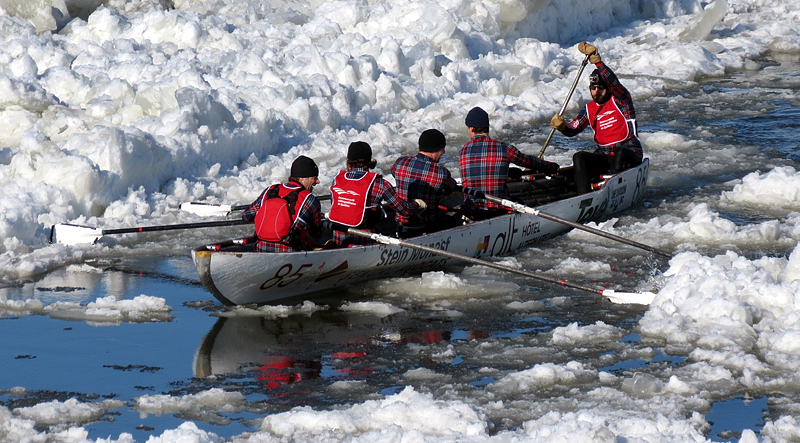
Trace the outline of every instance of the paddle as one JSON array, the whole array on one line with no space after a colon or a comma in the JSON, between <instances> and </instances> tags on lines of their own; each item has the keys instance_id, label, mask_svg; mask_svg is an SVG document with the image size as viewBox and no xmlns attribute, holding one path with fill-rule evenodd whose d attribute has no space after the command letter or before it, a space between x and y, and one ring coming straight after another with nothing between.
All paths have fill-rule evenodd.
<instances>
[{"instance_id":1,"label":"paddle","mask_svg":"<svg viewBox=\"0 0 800 443\"><path fill-rule=\"evenodd\" d=\"M226 205L198 202L188 202L180 204L180 210L183 211L192 213L201 216L228 216L231 212L245 210L251 206L249 205Z\"/></svg>"},{"instance_id":2,"label":"paddle","mask_svg":"<svg viewBox=\"0 0 800 443\"><path fill-rule=\"evenodd\" d=\"M538 280L597 294L604 296L614 303L650 305L656 294L649 292L640 293L630 292L619 292L612 290L593 288L561 280L540 275L532 272L455 253L386 236L349 227L330 221L324 222L332 229L342 231L352 235L370 239L382 244L404 247L459 260L521 275Z\"/></svg>"},{"instance_id":3,"label":"paddle","mask_svg":"<svg viewBox=\"0 0 800 443\"><path fill-rule=\"evenodd\" d=\"M594 228L559 217L542 212L538 210L509 200L487 195L481 191L470 189L462 186L462 192L473 196L480 199L484 199L510 208L518 212L532 215L566 225L570 227L588 232L632 246L666 257L670 258L673 256L665 251L648 245L631 240Z\"/></svg>"},{"instance_id":4,"label":"paddle","mask_svg":"<svg viewBox=\"0 0 800 443\"><path fill-rule=\"evenodd\" d=\"M172 230L187 229L252 224L252 221L236 220L224 220L218 221L166 225L124 228L103 230L85 226L70 224L56 224L51 227L50 240L51 243L59 243L67 245L74 245L86 243L91 244L96 243L103 235Z\"/></svg>"},{"instance_id":5,"label":"paddle","mask_svg":"<svg viewBox=\"0 0 800 443\"><path fill-rule=\"evenodd\" d=\"M250 206L249 204L243 205L229 205L215 204L200 202L188 202L181 204L180 209L200 216L226 216L235 211L247 210ZM318 200L322 201L331 200L331 195L323 195L321 196L316 196Z\"/></svg>"},{"instance_id":6,"label":"paddle","mask_svg":"<svg viewBox=\"0 0 800 443\"><path fill-rule=\"evenodd\" d=\"M588 62L590 55L586 55L586 56L581 64L576 77L566 98L558 114L559 115L563 115L570 99L577 85L583 71ZM556 129L552 128L545 142L537 156L541 160L543 157L544 153L552 138Z\"/></svg>"}]
</instances>

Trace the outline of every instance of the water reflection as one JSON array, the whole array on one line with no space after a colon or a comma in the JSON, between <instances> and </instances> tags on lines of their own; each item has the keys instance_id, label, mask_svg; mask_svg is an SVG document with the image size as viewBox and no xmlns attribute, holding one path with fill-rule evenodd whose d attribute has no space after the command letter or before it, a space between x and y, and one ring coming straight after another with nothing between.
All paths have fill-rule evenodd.
<instances>
[{"instance_id":1,"label":"water reflection","mask_svg":"<svg viewBox=\"0 0 800 443\"><path fill-rule=\"evenodd\" d=\"M245 317L220 318L203 339L195 355L193 366L194 374L199 377L214 375L247 374L253 377L267 389L322 377L324 373L333 371L337 377L358 378L366 375L365 370L356 368L360 360L367 356L369 346L384 332L384 321L381 317L368 315L350 315L341 311L324 311L308 315L293 315L285 318ZM337 369L325 369L329 365Z\"/></svg>"},{"instance_id":2,"label":"water reflection","mask_svg":"<svg viewBox=\"0 0 800 443\"><path fill-rule=\"evenodd\" d=\"M195 354L192 366L194 375L198 377L219 376L237 379L246 383L256 383L264 389L285 388L291 385L312 380L323 380L325 384L341 381L355 381L384 376L386 355L392 355L396 359L399 348L440 343L446 344L461 337L472 339L489 337L489 333L482 331L452 331L448 328L442 329L422 328L408 324L411 319L403 315L380 316L367 313L356 313L337 310L326 310L307 315L292 315L280 318L246 316L219 318L203 339ZM417 354L417 363L436 363Z\"/></svg>"},{"instance_id":3,"label":"water reflection","mask_svg":"<svg viewBox=\"0 0 800 443\"><path fill-rule=\"evenodd\" d=\"M15 286L0 288L0 300L39 300L45 305L57 302L68 302L81 303L89 301L93 301L99 297L113 296L118 299L124 299L127 295L137 284L141 276L137 273L119 272L85 264L71 266L51 272L38 279Z\"/></svg>"}]
</instances>

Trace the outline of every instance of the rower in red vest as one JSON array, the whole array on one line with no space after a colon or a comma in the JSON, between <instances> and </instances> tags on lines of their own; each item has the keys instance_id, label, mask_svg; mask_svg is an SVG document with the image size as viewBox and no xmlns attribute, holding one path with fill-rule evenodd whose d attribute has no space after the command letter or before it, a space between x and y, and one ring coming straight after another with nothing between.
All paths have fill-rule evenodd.
<instances>
[{"instance_id":1,"label":"rower in red vest","mask_svg":"<svg viewBox=\"0 0 800 443\"><path fill-rule=\"evenodd\" d=\"M255 228L258 239L256 246L257 252L286 252L308 250L317 246L313 240L321 234L322 222L322 215L320 202L311 192L314 186L319 183L319 171L315 161L305 156L299 156L292 164L289 178L286 183L273 185L263 191L259 196L242 215L243 220L255 222Z\"/></svg>"},{"instance_id":2,"label":"rower in red vest","mask_svg":"<svg viewBox=\"0 0 800 443\"><path fill-rule=\"evenodd\" d=\"M382 202L398 214L409 217L417 211L423 211L427 205L421 200L407 202L399 198L394 188L379 174L368 171L378 164L372 157L372 150L368 143L361 141L350 143L348 148L346 170L338 173L331 187L332 204L328 218L334 222L372 232L376 231L378 224L386 218ZM334 230L333 239L335 243L346 246L372 243L371 240L349 235L339 230Z\"/></svg>"},{"instance_id":3,"label":"rower in red vest","mask_svg":"<svg viewBox=\"0 0 800 443\"><path fill-rule=\"evenodd\" d=\"M590 76L590 91L593 101L589 102L576 118L569 123L565 123L564 117L556 113L551 120L550 126L568 137L572 137L583 131L589 125L595 132L594 139L598 147L593 153L581 151L573 155L576 188L581 194L592 191L592 183L599 181L602 174L614 174L638 165L642 162L643 156L642 146L637 136L637 126L634 106L630 92L622 86L614 72L602 62L595 46L583 42L578 45L578 50L589 57L589 61L597 66Z\"/></svg>"}]
</instances>

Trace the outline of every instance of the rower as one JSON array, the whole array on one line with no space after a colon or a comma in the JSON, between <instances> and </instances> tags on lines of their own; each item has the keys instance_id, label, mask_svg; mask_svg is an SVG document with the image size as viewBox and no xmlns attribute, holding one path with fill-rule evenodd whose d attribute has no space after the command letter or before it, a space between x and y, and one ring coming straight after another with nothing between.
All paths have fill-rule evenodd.
<instances>
[{"instance_id":1,"label":"rower","mask_svg":"<svg viewBox=\"0 0 800 443\"><path fill-rule=\"evenodd\" d=\"M501 198L508 198L507 182L511 163L540 172L555 174L559 168L559 164L542 160L535 156L523 154L515 146L491 139L489 135L489 116L481 107L473 107L467 115L465 121L471 140L460 150L460 166L462 185L468 188ZM469 196L466 202L467 209L476 209L485 213L479 218L487 218L497 215L507 213L506 209L495 203Z\"/></svg>"},{"instance_id":2,"label":"rower","mask_svg":"<svg viewBox=\"0 0 800 443\"><path fill-rule=\"evenodd\" d=\"M311 192L314 186L320 183L318 178L319 170L316 164L311 158L301 155L292 164L287 182L270 186L243 212L242 219L246 221L254 221L258 240L255 245L258 252L286 252L308 250L318 246L312 239L320 236L322 228L322 215L320 202Z\"/></svg>"},{"instance_id":3,"label":"rower","mask_svg":"<svg viewBox=\"0 0 800 443\"><path fill-rule=\"evenodd\" d=\"M346 170L339 172L331 186L332 204L329 215L331 221L370 232L375 232L386 217L381 202L385 203L387 207L406 217L412 216L415 211L423 211L427 205L420 199L408 202L398 197L394 188L379 174L368 171L378 164L372 157L371 145L362 141L350 143L347 154ZM333 239L336 244L346 246L374 243L370 239L350 235L340 230L333 230ZM388 231L395 232L394 222L391 220L391 227Z\"/></svg>"},{"instance_id":4,"label":"rower","mask_svg":"<svg viewBox=\"0 0 800 443\"><path fill-rule=\"evenodd\" d=\"M560 114L553 115L550 126L568 137L576 136L589 125L595 132L594 139L598 147L593 153L582 151L573 154L573 161L576 187L580 194L592 191L592 184L601 180L603 175L608 174L612 175L640 164L643 158L643 148L637 136L637 125L631 93L622 85L611 69L602 62L595 46L582 41L578 46L579 51L588 56L591 63L595 64L596 68L590 76L590 91L593 101L587 103L575 119L567 124Z\"/></svg>"},{"instance_id":5,"label":"rower","mask_svg":"<svg viewBox=\"0 0 800 443\"><path fill-rule=\"evenodd\" d=\"M398 197L406 201L422 200L427 204L427 209L410 217L397 213L395 217L398 223L398 236L405 238L451 228L462 224L461 217L450 216L446 212L439 208L443 193L451 193L459 190L460 188L447 168L439 164L439 160L445 154L446 140L445 135L435 129L428 129L421 134L418 140L418 154L414 156L405 156L398 159L392 167L392 172L396 180Z\"/></svg>"}]
</instances>

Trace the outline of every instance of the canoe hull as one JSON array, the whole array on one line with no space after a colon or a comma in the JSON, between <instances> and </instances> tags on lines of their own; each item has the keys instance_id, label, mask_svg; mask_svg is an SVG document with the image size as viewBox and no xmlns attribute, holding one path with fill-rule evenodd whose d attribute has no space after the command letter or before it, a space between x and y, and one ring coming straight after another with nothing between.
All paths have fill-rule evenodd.
<instances>
[{"instance_id":1,"label":"canoe hull","mask_svg":"<svg viewBox=\"0 0 800 443\"><path fill-rule=\"evenodd\" d=\"M268 253L212 251L203 247L195 249L192 253L201 281L218 300L227 305L264 304L357 282L415 274L439 269L450 264L459 264L459 260L400 246L377 244L350 248L286 253ZM549 239L567 232L570 228L560 223L527 214L514 213L406 240L464 256L477 258L508 254L520 249ZM580 223L604 219L639 202L643 196L648 173L649 163L646 159L640 166L623 172L607 181L603 188L588 194L581 195L536 207L541 211L561 218Z\"/></svg>"}]
</instances>

